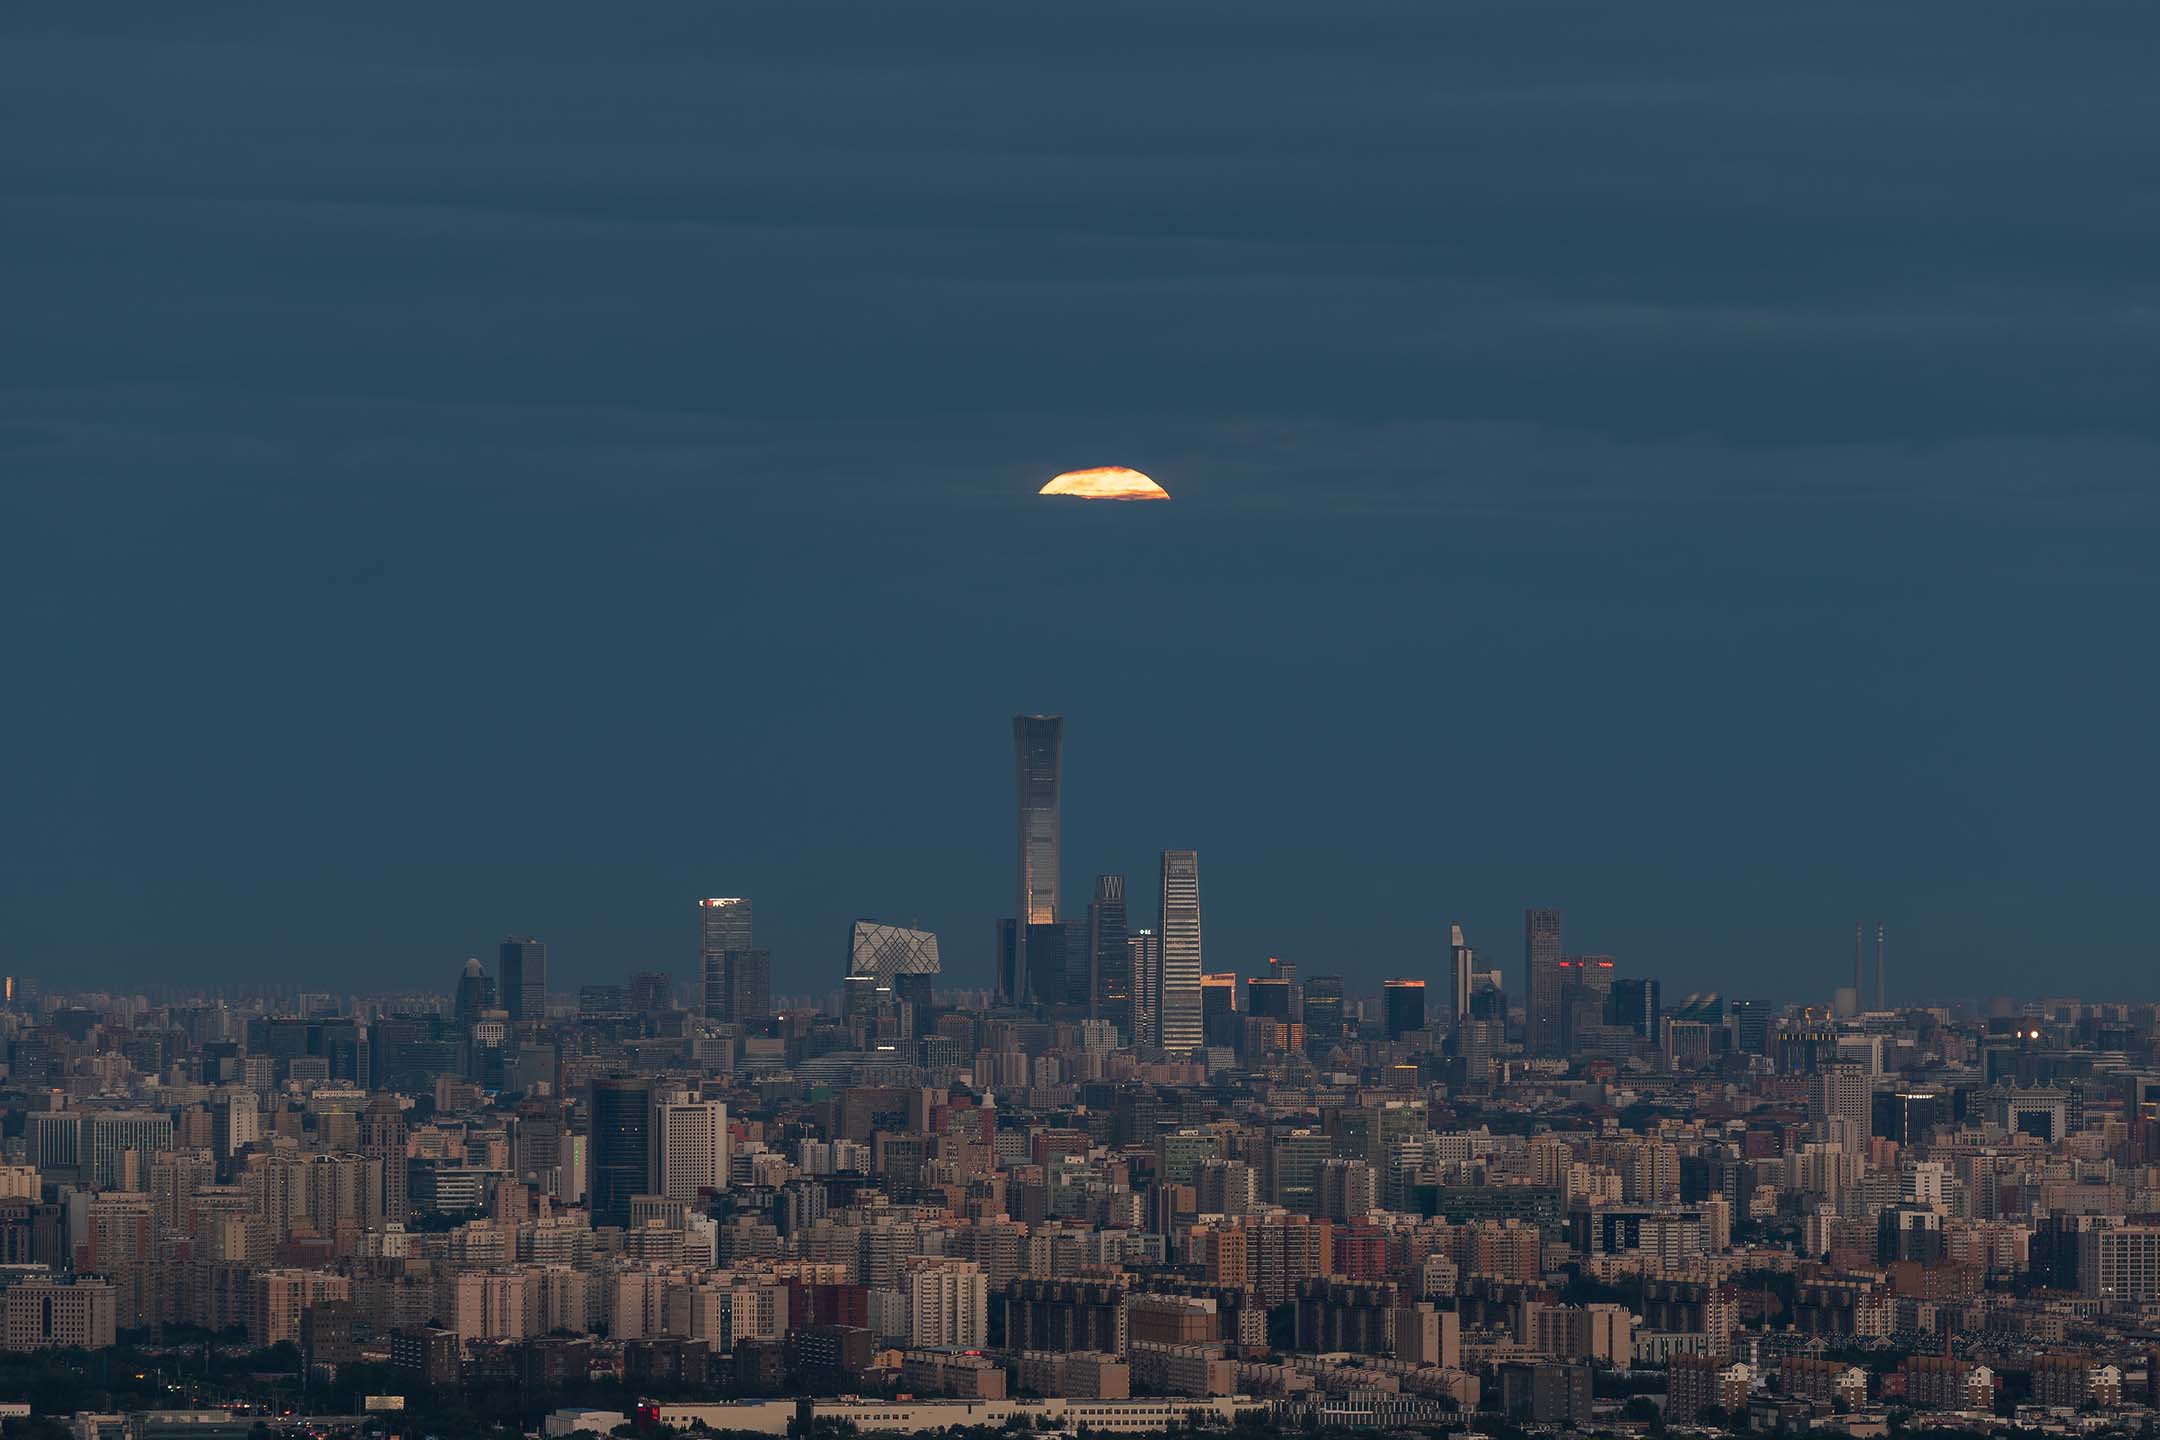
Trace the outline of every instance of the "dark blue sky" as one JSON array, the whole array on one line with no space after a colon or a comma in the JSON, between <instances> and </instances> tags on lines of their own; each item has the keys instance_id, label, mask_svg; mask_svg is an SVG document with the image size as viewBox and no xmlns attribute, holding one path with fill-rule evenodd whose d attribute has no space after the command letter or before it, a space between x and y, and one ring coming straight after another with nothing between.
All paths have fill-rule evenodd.
<instances>
[{"instance_id":1,"label":"dark blue sky","mask_svg":"<svg viewBox=\"0 0 2160 1440\"><path fill-rule=\"evenodd\" d=\"M1569 941L1686 988L1814 995L1843 973L1854 919L1887 920L1899 995L2150 991L2160 511L2160 11L2146 5L1232 5L741 7L140 7L132 17L17 7L0 21L0 739L0 967L91 981L297 977L332 988L438 981L513 929L549 938L564 985L691 961L694 895L751 894L777 973L833 983L851 918L917 919L944 935L948 972L979 979L1012 888L1010 714L1067 715L1067 903L1099 868L1127 870L1146 906L1162 847L1199 848L1210 968L1250 968L1271 952L1363 981L1434 970L1449 920L1515 973L1524 904L1562 905ZM1167 507L1036 501L1050 473L1093 463L1144 468L1178 497Z\"/></svg>"}]
</instances>

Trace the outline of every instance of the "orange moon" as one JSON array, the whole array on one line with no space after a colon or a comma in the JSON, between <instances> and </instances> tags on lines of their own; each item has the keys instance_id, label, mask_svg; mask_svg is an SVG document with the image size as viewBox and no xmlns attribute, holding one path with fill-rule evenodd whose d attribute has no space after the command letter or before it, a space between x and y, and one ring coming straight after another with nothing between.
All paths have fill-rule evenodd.
<instances>
[{"instance_id":1,"label":"orange moon","mask_svg":"<svg viewBox=\"0 0 2160 1440\"><path fill-rule=\"evenodd\" d=\"M1164 501L1170 498L1167 491L1148 476L1136 470L1119 466L1082 469L1060 474L1044 485L1039 493L1043 495L1060 495L1095 500L1140 501Z\"/></svg>"}]
</instances>

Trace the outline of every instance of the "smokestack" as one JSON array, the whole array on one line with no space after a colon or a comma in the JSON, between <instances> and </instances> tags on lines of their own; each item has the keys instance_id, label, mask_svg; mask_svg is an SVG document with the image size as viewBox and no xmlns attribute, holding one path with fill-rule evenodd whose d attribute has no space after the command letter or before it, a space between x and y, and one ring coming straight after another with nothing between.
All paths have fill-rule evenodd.
<instances>
[{"instance_id":1,"label":"smokestack","mask_svg":"<svg viewBox=\"0 0 2160 1440\"><path fill-rule=\"evenodd\" d=\"M1862 960L1863 930L1864 922L1856 922L1854 938L1853 963L1853 982L1854 1006L1858 1007L1862 993Z\"/></svg>"},{"instance_id":2,"label":"smokestack","mask_svg":"<svg viewBox=\"0 0 2160 1440\"><path fill-rule=\"evenodd\" d=\"M1876 1011L1883 1011L1886 1007L1886 982L1884 934L1885 928L1882 922L1878 922L1876 968Z\"/></svg>"}]
</instances>

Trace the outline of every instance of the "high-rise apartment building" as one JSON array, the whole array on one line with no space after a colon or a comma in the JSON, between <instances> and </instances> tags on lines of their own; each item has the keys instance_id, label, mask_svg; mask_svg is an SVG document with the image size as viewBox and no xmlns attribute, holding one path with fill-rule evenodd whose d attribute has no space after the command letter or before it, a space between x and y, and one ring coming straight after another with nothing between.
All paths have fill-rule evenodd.
<instances>
[{"instance_id":1,"label":"high-rise apartment building","mask_svg":"<svg viewBox=\"0 0 2160 1440\"><path fill-rule=\"evenodd\" d=\"M1105 873L1096 877L1089 910L1088 945L1090 971L1090 1016L1114 1022L1122 1035L1131 1036L1132 991L1124 876Z\"/></svg>"},{"instance_id":2,"label":"high-rise apartment building","mask_svg":"<svg viewBox=\"0 0 2160 1440\"><path fill-rule=\"evenodd\" d=\"M722 1102L698 1100L684 1093L661 1096L655 1103L650 1129L648 1167L654 1193L695 1205L701 1192L727 1189L729 1170L727 1107Z\"/></svg>"},{"instance_id":3,"label":"high-rise apartment building","mask_svg":"<svg viewBox=\"0 0 2160 1440\"><path fill-rule=\"evenodd\" d=\"M545 1021L548 984L547 952L545 944L530 936L511 936L501 943L498 954L498 967L500 1000L512 1022Z\"/></svg>"},{"instance_id":4,"label":"high-rise apartment building","mask_svg":"<svg viewBox=\"0 0 2160 1440\"><path fill-rule=\"evenodd\" d=\"M922 1259L914 1261L905 1274L904 1289L907 1311L906 1339L911 1347L961 1350L978 1349L988 1342L988 1279L978 1262L954 1259Z\"/></svg>"},{"instance_id":5,"label":"high-rise apartment building","mask_svg":"<svg viewBox=\"0 0 2160 1440\"><path fill-rule=\"evenodd\" d=\"M588 1149L590 1208L593 1225L626 1225L632 1197L652 1193L650 1166L652 1158L653 1086L649 1077L618 1075L594 1077L589 1094L590 1144Z\"/></svg>"},{"instance_id":6,"label":"high-rise apartment building","mask_svg":"<svg viewBox=\"0 0 2160 1440\"><path fill-rule=\"evenodd\" d=\"M1038 998L1030 992L1031 970L1026 958L1027 926L1060 921L1061 827L1060 777L1062 737L1062 717L1045 715L1020 715L1013 718L1017 812L1017 865L1015 954L1011 980L1020 990L1006 998L1023 1003Z\"/></svg>"},{"instance_id":7,"label":"high-rise apartment building","mask_svg":"<svg viewBox=\"0 0 2160 1440\"><path fill-rule=\"evenodd\" d=\"M1139 1048L1159 1048L1161 1041L1159 1006L1161 997L1161 971L1162 955L1160 935L1154 929L1142 928L1132 933L1128 942L1128 967L1131 978L1132 1008L1132 1043Z\"/></svg>"},{"instance_id":8,"label":"high-rise apartment building","mask_svg":"<svg viewBox=\"0 0 2160 1440\"><path fill-rule=\"evenodd\" d=\"M738 898L705 898L698 901L702 1012L709 1019L726 1019L726 956L729 951L750 951L753 947L753 907L750 899Z\"/></svg>"},{"instance_id":9,"label":"high-rise apartment building","mask_svg":"<svg viewBox=\"0 0 2160 1440\"><path fill-rule=\"evenodd\" d=\"M1203 1043L1199 979L1203 971L1201 915L1197 852L1190 850L1166 850L1161 857L1161 892L1158 930L1161 942L1161 976L1158 1015L1161 1049L1174 1054L1190 1053Z\"/></svg>"},{"instance_id":10,"label":"high-rise apartment building","mask_svg":"<svg viewBox=\"0 0 2160 1440\"><path fill-rule=\"evenodd\" d=\"M1561 912L1556 909L1530 909L1525 911L1525 1000L1524 1043L1526 1052L1533 1056L1550 1056L1562 1053L1562 1006L1567 975L1561 943Z\"/></svg>"}]
</instances>

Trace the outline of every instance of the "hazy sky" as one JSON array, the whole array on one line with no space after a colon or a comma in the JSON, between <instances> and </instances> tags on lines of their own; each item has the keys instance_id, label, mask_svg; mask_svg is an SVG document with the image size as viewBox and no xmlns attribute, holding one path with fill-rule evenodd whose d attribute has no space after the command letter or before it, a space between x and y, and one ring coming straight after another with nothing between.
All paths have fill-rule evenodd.
<instances>
[{"instance_id":1,"label":"hazy sky","mask_svg":"<svg viewBox=\"0 0 2160 1440\"><path fill-rule=\"evenodd\" d=\"M0 20L0 741L0 965L58 982L289 977L336 988L436 982L513 930L545 936L564 987L654 965L691 971L695 895L752 895L780 991L836 984L852 918L913 919L942 933L949 975L986 982L993 920L1012 906L1011 714L1067 715L1066 903L1079 914L1096 870L1124 870L1147 910L1160 849L1200 850L1208 967L1250 969L1272 953L1362 982L1435 970L1450 920L1516 981L1524 905L1563 906L1567 942L1686 989L1816 995L1844 973L1855 919L1889 923L1895 994L2151 994L2160 493L2160 11L2149 5L1236 4L476 7L12 7ZM1051 473L1101 463L1145 469L1177 498L1151 507L1036 500Z\"/></svg>"}]
</instances>

